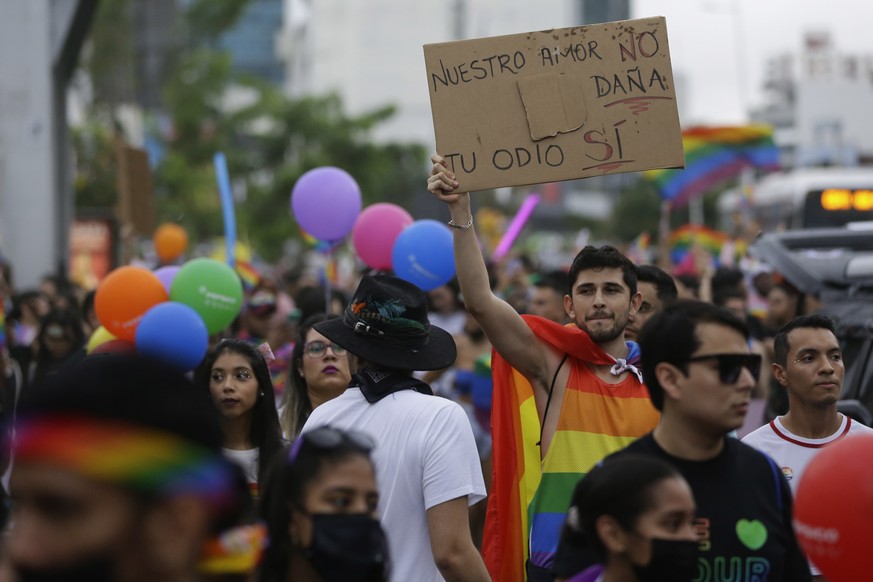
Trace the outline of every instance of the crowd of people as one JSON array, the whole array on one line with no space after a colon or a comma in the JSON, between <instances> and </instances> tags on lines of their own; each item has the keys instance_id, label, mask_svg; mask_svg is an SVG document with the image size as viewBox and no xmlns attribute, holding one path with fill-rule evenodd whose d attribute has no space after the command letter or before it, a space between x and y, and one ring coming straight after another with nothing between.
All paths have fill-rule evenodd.
<instances>
[{"instance_id":1,"label":"crowd of people","mask_svg":"<svg viewBox=\"0 0 873 582\"><path fill-rule=\"evenodd\" d=\"M803 553L794 532L792 495L808 463L827 444L871 429L836 411L845 369L832 321L777 273L707 265L694 276L675 277L667 267L636 265L612 245L583 247L566 270L504 269L485 260L475 232L471 203L440 156L435 156L427 188L450 210L457 278L428 292L389 274L363 273L352 289L331 289L267 274L248 292L235 324L212 338L203 362L188 374L125 352L95 349L88 341L99 327L93 293L50 276L36 289L16 290L7 276L3 282L2 409L7 435L3 489L7 534L0 550L0 580L517 581L806 580L822 575ZM767 300L764 316L750 310L750 294Z\"/></svg>"}]
</instances>

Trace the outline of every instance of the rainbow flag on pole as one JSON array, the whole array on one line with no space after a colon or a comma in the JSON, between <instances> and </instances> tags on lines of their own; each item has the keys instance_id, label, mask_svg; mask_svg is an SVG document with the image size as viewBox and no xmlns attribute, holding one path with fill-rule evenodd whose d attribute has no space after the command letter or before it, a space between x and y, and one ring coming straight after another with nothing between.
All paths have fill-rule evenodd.
<instances>
[{"instance_id":1,"label":"rainbow flag on pole","mask_svg":"<svg viewBox=\"0 0 873 582\"><path fill-rule=\"evenodd\" d=\"M643 174L657 185L662 197L677 206L684 204L720 183L736 176L747 166L762 170L779 170L779 151L772 139L772 128L767 125L748 125L750 126L698 127L683 131L683 142L686 164L686 169L665 169L648 171Z\"/></svg>"}]
</instances>

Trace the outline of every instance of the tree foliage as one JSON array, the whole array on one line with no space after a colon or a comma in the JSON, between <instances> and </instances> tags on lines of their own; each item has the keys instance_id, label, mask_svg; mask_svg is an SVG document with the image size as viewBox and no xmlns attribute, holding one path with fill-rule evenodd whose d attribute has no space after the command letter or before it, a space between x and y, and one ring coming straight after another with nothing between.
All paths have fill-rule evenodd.
<instances>
[{"instance_id":1,"label":"tree foliage","mask_svg":"<svg viewBox=\"0 0 873 582\"><path fill-rule=\"evenodd\" d=\"M371 138L373 129L395 114L391 104L361 115L349 116L337 95L322 95L290 100L278 88L260 80L235 74L228 54L213 50L213 40L234 23L248 2L229 0L194 0L182 14L184 20L177 29L190 31L189 41L170 48L167 55L172 68L162 91L161 109L147 113L161 146L162 155L154 173L158 220L182 223L195 241L223 235L220 201L213 163L214 153L224 152L235 195L239 235L267 260L277 259L286 240L300 236L290 212L290 196L294 183L306 170L321 166L338 166L349 172L360 185L365 204L383 200L409 207L412 193L424 184L427 154L421 145L393 143L377 144ZM76 144L79 163L79 206L88 198L106 203L106 158L111 155L112 116L99 115L99 98L92 110L94 116L79 133ZM120 68L110 57L131 58L130 40L112 30L112 18L104 16L96 21L92 46L100 48L101 58L85 62L91 75ZM122 9L133 0L108 0L100 5L110 17L129 13Z\"/></svg>"}]
</instances>

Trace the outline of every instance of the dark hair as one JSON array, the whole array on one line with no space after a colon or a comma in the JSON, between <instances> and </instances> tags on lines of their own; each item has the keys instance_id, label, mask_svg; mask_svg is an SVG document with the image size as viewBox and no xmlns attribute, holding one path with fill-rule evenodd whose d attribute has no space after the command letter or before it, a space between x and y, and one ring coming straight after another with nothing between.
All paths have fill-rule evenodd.
<instances>
[{"instance_id":1,"label":"dark hair","mask_svg":"<svg viewBox=\"0 0 873 582\"><path fill-rule=\"evenodd\" d=\"M23 392L18 410L18 418L78 414L91 418L102 418L147 427L176 435L219 455L221 451L221 431L209 395L196 388L184 375L162 363L140 357L110 353L97 353L86 357L43 382Z\"/></svg>"},{"instance_id":2,"label":"dark hair","mask_svg":"<svg viewBox=\"0 0 873 582\"><path fill-rule=\"evenodd\" d=\"M595 528L597 519L605 515L612 516L626 531L633 531L641 515L655 506L652 492L655 486L666 479L682 476L677 470L665 461L652 456L629 454L608 457L589 471L577 484L572 495L570 511L562 533L562 543L579 550L590 548L601 562L606 563L607 551Z\"/></svg>"},{"instance_id":3,"label":"dark hair","mask_svg":"<svg viewBox=\"0 0 873 582\"><path fill-rule=\"evenodd\" d=\"M747 298L747 294L743 288L739 287L726 287L718 289L712 289L712 302L719 307L723 307L731 299L740 299L746 302Z\"/></svg>"},{"instance_id":4,"label":"dark hair","mask_svg":"<svg viewBox=\"0 0 873 582\"><path fill-rule=\"evenodd\" d=\"M581 272L587 270L609 268L618 268L622 270L624 283L629 287L631 297L637 292L637 277L635 264L618 251L614 246L604 245L598 248L589 244L579 252L574 259L568 274L568 284L567 288L570 295L573 295L573 288Z\"/></svg>"},{"instance_id":5,"label":"dark hair","mask_svg":"<svg viewBox=\"0 0 873 582\"><path fill-rule=\"evenodd\" d=\"M67 360L83 347L85 343L84 332L78 314L70 310L52 309L42 318L36 340L38 348L35 359L35 369L32 382L38 382L48 375L57 372ZM56 360L50 353L46 344L46 336L48 328L56 325L62 327L65 335L69 335L70 347L66 354L62 356L60 360Z\"/></svg>"},{"instance_id":6,"label":"dark hair","mask_svg":"<svg viewBox=\"0 0 873 582\"><path fill-rule=\"evenodd\" d=\"M323 448L308 445L306 440L302 441L293 461L289 460L289 450L293 450L297 444L284 448L273 458L261 499L260 507L261 517L267 524L269 544L260 566L258 580L262 582L277 582L287 580L291 542L289 531L292 508L303 509L305 494L310 485L320 477L325 470L355 455L362 456L372 463L368 450L360 446L353 440L347 437L337 447Z\"/></svg>"},{"instance_id":7,"label":"dark hair","mask_svg":"<svg viewBox=\"0 0 873 582\"><path fill-rule=\"evenodd\" d=\"M84 297L81 305L80 314L82 322L90 325L89 312L94 311L95 305L96 290L89 290Z\"/></svg>"},{"instance_id":8,"label":"dark hair","mask_svg":"<svg viewBox=\"0 0 873 582\"><path fill-rule=\"evenodd\" d=\"M533 286L541 288L545 288L552 289L562 297L566 294L567 286L567 273L560 270L554 270L542 274L534 281Z\"/></svg>"},{"instance_id":9,"label":"dark hair","mask_svg":"<svg viewBox=\"0 0 873 582\"><path fill-rule=\"evenodd\" d=\"M288 439L296 438L313 409L309 395L306 380L298 373L302 367L303 350L305 346L307 334L315 324L339 317L335 315L328 315L324 313L317 313L307 318L301 325L293 348L287 383L284 395L284 408L281 423Z\"/></svg>"},{"instance_id":10,"label":"dark hair","mask_svg":"<svg viewBox=\"0 0 873 582\"><path fill-rule=\"evenodd\" d=\"M686 288L693 293L695 297L699 294L700 284L699 278L695 275L688 273L673 276Z\"/></svg>"},{"instance_id":11,"label":"dark hair","mask_svg":"<svg viewBox=\"0 0 873 582\"><path fill-rule=\"evenodd\" d=\"M656 288L656 294L659 300L664 304L670 303L678 298L678 291L675 283L672 277L664 270L654 265L637 265L636 270L638 283L645 282L653 284Z\"/></svg>"},{"instance_id":12,"label":"dark hair","mask_svg":"<svg viewBox=\"0 0 873 582\"><path fill-rule=\"evenodd\" d=\"M812 328L825 329L836 335L834 323L830 317L820 314L810 314L796 317L779 329L774 339L774 362L785 367L787 360L787 356L790 349L789 335L791 331L801 328Z\"/></svg>"},{"instance_id":13,"label":"dark hair","mask_svg":"<svg viewBox=\"0 0 873 582\"><path fill-rule=\"evenodd\" d=\"M638 338L641 354L643 376L651 400L656 409L663 410L664 393L655 373L655 366L663 361L679 367L683 367L701 344L697 334L697 326L704 323L711 323L731 328L748 340L749 334L746 324L725 308L697 300L677 300L657 313L643 326Z\"/></svg>"},{"instance_id":14,"label":"dark hair","mask_svg":"<svg viewBox=\"0 0 873 582\"><path fill-rule=\"evenodd\" d=\"M258 478L259 484L265 476L270 460L282 446L283 442L275 401L275 394L270 373L265 359L255 346L243 340L228 338L220 341L206 357L195 373L195 383L209 396L211 371L217 359L224 353L235 353L245 358L251 367L258 385L259 394L252 409L252 420L248 439L259 449L259 461ZM213 403L212 409L216 410Z\"/></svg>"},{"instance_id":15,"label":"dark hair","mask_svg":"<svg viewBox=\"0 0 873 582\"><path fill-rule=\"evenodd\" d=\"M733 287L744 287L744 276L743 271L735 267L719 266L712 275L710 283L713 290L722 288Z\"/></svg>"},{"instance_id":16,"label":"dark hair","mask_svg":"<svg viewBox=\"0 0 873 582\"><path fill-rule=\"evenodd\" d=\"M300 289L294 299L295 304L300 313L300 321L304 321L313 315L320 313L325 313L329 312L331 306L325 303L326 289L322 286L307 286ZM330 302L339 301L344 308L348 304L348 299L344 293L336 288L330 289Z\"/></svg>"}]
</instances>

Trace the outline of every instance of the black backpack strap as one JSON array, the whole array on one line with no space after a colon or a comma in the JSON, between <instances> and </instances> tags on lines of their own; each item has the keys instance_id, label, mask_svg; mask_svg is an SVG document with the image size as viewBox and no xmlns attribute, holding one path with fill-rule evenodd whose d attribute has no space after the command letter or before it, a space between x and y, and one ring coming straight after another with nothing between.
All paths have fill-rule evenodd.
<instances>
[{"instance_id":1,"label":"black backpack strap","mask_svg":"<svg viewBox=\"0 0 873 582\"><path fill-rule=\"evenodd\" d=\"M554 374L550 387L542 421L539 441L536 444L536 446L541 446L542 438L546 420L558 374L569 355L565 353L558 366Z\"/></svg>"}]
</instances>

